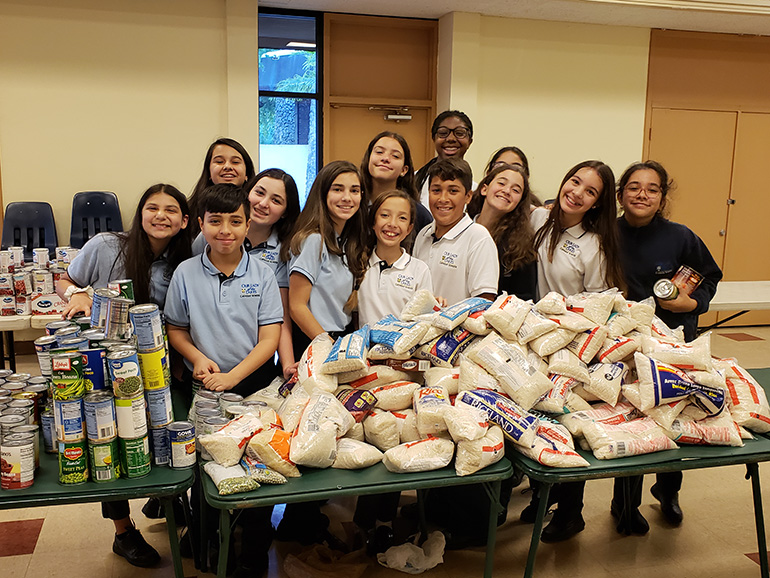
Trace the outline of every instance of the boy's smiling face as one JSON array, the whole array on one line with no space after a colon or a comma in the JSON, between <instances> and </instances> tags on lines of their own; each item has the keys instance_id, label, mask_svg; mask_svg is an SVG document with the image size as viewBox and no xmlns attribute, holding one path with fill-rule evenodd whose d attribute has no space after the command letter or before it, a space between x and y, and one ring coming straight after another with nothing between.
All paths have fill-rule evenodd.
<instances>
[{"instance_id":1,"label":"boy's smiling face","mask_svg":"<svg viewBox=\"0 0 770 578\"><path fill-rule=\"evenodd\" d=\"M460 180L441 180L437 175L431 179L429 190L429 207L436 223L435 236L440 238L462 219L466 205L471 199L472 191L467 191Z\"/></svg>"},{"instance_id":2,"label":"boy's smiling face","mask_svg":"<svg viewBox=\"0 0 770 578\"><path fill-rule=\"evenodd\" d=\"M231 213L214 213L206 212L203 219L199 219L200 228L203 235L214 254L224 256L229 256L235 252L239 252L248 231L250 221L246 216L243 207L239 206L238 211Z\"/></svg>"}]
</instances>

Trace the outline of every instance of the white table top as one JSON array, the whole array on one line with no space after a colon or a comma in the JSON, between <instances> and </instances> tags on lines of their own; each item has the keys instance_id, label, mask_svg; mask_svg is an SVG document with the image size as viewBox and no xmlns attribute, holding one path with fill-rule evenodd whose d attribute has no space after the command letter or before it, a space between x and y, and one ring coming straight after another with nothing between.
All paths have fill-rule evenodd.
<instances>
[{"instance_id":1,"label":"white table top","mask_svg":"<svg viewBox=\"0 0 770 578\"><path fill-rule=\"evenodd\" d=\"M723 281L718 283L716 293L709 306L709 311L732 311L755 310L770 310L770 281Z\"/></svg>"},{"instance_id":2,"label":"white table top","mask_svg":"<svg viewBox=\"0 0 770 578\"><path fill-rule=\"evenodd\" d=\"M44 329L47 323L61 319L61 315L57 314L53 315L26 315L0 316L0 331L19 331L29 329Z\"/></svg>"}]
</instances>

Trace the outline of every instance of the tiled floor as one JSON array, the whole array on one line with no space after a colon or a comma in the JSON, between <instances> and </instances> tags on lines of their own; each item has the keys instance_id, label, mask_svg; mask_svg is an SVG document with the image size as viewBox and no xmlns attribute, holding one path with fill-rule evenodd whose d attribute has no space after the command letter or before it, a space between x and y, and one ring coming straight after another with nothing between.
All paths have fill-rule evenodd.
<instances>
[{"instance_id":1,"label":"tiled floor","mask_svg":"<svg viewBox=\"0 0 770 578\"><path fill-rule=\"evenodd\" d=\"M757 552L750 483L744 479L746 469L738 466L686 472L680 500L686 519L680 528L669 528L661 518L657 503L648 492L653 479L647 475L642 510L652 529L645 537L618 536L608 511L613 482L604 479L587 484L584 513L587 528L572 540L556 545L540 544L535 571L538 578L600 578L621 576L625 578L738 578L759 576L759 565L748 556ZM101 519L99 504L56 506L0 511L0 577L5 578L62 578L105 577L156 578L173 576L166 527L163 521L149 520L139 513L144 500L132 501L134 519L148 541L160 551L163 563L157 568L146 570L135 568L111 552L113 533L111 522ZM509 521L498 530L494 576L522 576L532 527L518 521L518 514L530 499L520 491L526 484L515 491L509 507ZM712 352L719 357L735 356L745 368L770 367L770 327L717 330L712 337ZM437 578L457 578L482 575L485 550L477 548L446 553L442 564L424 575ZM324 507L332 520L332 531L344 537L343 523L351 519L355 500L343 499ZM301 546L276 542L271 552L270 578L290 576L281 567L286 556L302 552ZM384 569L372 561L363 576L374 578L402 576L400 572ZM186 577L202 576L188 559L183 562ZM766 487L770 482L770 463L759 466ZM19 367L35 368L34 356L25 356ZM332 566L326 576L347 576ZM25 553L9 555L17 547L26 547ZM32 553L30 546L38 530L39 534Z\"/></svg>"}]
</instances>

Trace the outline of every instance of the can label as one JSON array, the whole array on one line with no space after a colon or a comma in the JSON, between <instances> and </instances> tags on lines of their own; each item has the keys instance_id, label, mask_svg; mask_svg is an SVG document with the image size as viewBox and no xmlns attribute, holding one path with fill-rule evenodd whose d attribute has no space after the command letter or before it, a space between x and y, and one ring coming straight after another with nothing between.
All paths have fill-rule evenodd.
<instances>
[{"instance_id":1,"label":"can label","mask_svg":"<svg viewBox=\"0 0 770 578\"><path fill-rule=\"evenodd\" d=\"M31 312L30 300L28 296L24 295L17 295L15 299L16 299L16 315L29 315Z\"/></svg>"},{"instance_id":2,"label":"can label","mask_svg":"<svg viewBox=\"0 0 770 578\"><path fill-rule=\"evenodd\" d=\"M133 281L130 279L122 279L118 280L112 281L108 283L108 288L119 293L119 297L134 301Z\"/></svg>"},{"instance_id":3,"label":"can label","mask_svg":"<svg viewBox=\"0 0 770 578\"><path fill-rule=\"evenodd\" d=\"M129 320L129 310L133 305L134 301L121 297L110 298L107 302L107 307L105 327L105 336L109 339L128 339L131 334L131 326Z\"/></svg>"},{"instance_id":4,"label":"can label","mask_svg":"<svg viewBox=\"0 0 770 578\"><path fill-rule=\"evenodd\" d=\"M51 356L50 351L58 346L55 336L47 335L34 340L34 344L40 369L42 375L50 378L52 374L51 361Z\"/></svg>"},{"instance_id":5,"label":"can label","mask_svg":"<svg viewBox=\"0 0 770 578\"><path fill-rule=\"evenodd\" d=\"M72 442L59 441L59 483L65 485L72 485L85 483L88 479L88 458L86 448L88 443L85 440Z\"/></svg>"},{"instance_id":6,"label":"can label","mask_svg":"<svg viewBox=\"0 0 770 578\"><path fill-rule=\"evenodd\" d=\"M35 461L34 446L31 440L20 441L4 442L0 447L0 459L2 462L2 470L0 474L0 486L3 490L22 489L32 486L34 479Z\"/></svg>"},{"instance_id":7,"label":"can label","mask_svg":"<svg viewBox=\"0 0 770 578\"><path fill-rule=\"evenodd\" d=\"M54 414L52 410L46 410L41 414L40 418L44 444L44 449L46 453L57 453L58 449L56 443L56 432Z\"/></svg>"},{"instance_id":8,"label":"can label","mask_svg":"<svg viewBox=\"0 0 770 578\"><path fill-rule=\"evenodd\" d=\"M106 376L107 372L106 365L106 353L104 349L98 348L93 348L80 351L83 358L83 375L87 391L93 391L106 390Z\"/></svg>"},{"instance_id":9,"label":"can label","mask_svg":"<svg viewBox=\"0 0 770 578\"><path fill-rule=\"evenodd\" d=\"M85 440L86 436L85 433L83 413L83 399L76 399L67 401L55 400L53 404L56 434L56 440L70 442Z\"/></svg>"},{"instance_id":10,"label":"can label","mask_svg":"<svg viewBox=\"0 0 770 578\"><path fill-rule=\"evenodd\" d=\"M115 402L118 436L125 439L129 439L141 437L147 435L147 429L146 406L144 396L141 394L133 398L116 398Z\"/></svg>"},{"instance_id":11,"label":"can label","mask_svg":"<svg viewBox=\"0 0 770 578\"><path fill-rule=\"evenodd\" d=\"M165 347L163 347L151 352L138 352L137 355L144 387L147 390L164 388L170 385L171 381L170 370L166 353Z\"/></svg>"},{"instance_id":12,"label":"can label","mask_svg":"<svg viewBox=\"0 0 770 578\"><path fill-rule=\"evenodd\" d=\"M104 328L106 324L107 308L107 304L110 298L118 297L119 293L107 288L101 288L94 290L92 301L91 316L91 326L94 328Z\"/></svg>"},{"instance_id":13,"label":"can label","mask_svg":"<svg viewBox=\"0 0 770 578\"><path fill-rule=\"evenodd\" d=\"M127 351L110 352L107 356L107 361L110 378L115 396L119 398L126 398L134 396L143 391L143 383L137 355L135 351Z\"/></svg>"},{"instance_id":14,"label":"can label","mask_svg":"<svg viewBox=\"0 0 770 578\"><path fill-rule=\"evenodd\" d=\"M137 349L141 352L146 352L153 351L164 346L164 339L163 328L160 311L157 305L151 304L133 306L129 311L129 315L132 327L133 334L137 336Z\"/></svg>"},{"instance_id":15,"label":"can label","mask_svg":"<svg viewBox=\"0 0 770 578\"><path fill-rule=\"evenodd\" d=\"M14 295L5 295L0 298L0 315L5 316L16 316L16 301Z\"/></svg>"},{"instance_id":16,"label":"can label","mask_svg":"<svg viewBox=\"0 0 770 578\"><path fill-rule=\"evenodd\" d=\"M153 456L153 461L156 466L168 466L170 462L170 449L168 433L166 427L150 428L150 435L151 449Z\"/></svg>"},{"instance_id":17,"label":"can label","mask_svg":"<svg viewBox=\"0 0 770 578\"><path fill-rule=\"evenodd\" d=\"M125 476L129 478L136 478L145 476L149 474L151 469L151 460L148 436L146 435L135 439L119 439L121 472Z\"/></svg>"},{"instance_id":18,"label":"can label","mask_svg":"<svg viewBox=\"0 0 770 578\"><path fill-rule=\"evenodd\" d=\"M52 366L53 398L56 400L65 400L82 398L86 391L85 382L83 374L83 361L82 357L79 353L71 352L59 354L53 354L51 358Z\"/></svg>"},{"instance_id":19,"label":"can label","mask_svg":"<svg viewBox=\"0 0 770 578\"><path fill-rule=\"evenodd\" d=\"M108 482L117 480L120 476L119 444L117 438L99 444L89 443L89 461L91 473L91 477L94 482Z\"/></svg>"},{"instance_id":20,"label":"can label","mask_svg":"<svg viewBox=\"0 0 770 578\"><path fill-rule=\"evenodd\" d=\"M196 458L195 428L191 422L174 422L168 428L169 442L171 453L170 466L175 469L182 469L191 467L195 464Z\"/></svg>"},{"instance_id":21,"label":"can label","mask_svg":"<svg viewBox=\"0 0 770 578\"><path fill-rule=\"evenodd\" d=\"M106 394L89 394L84 400L84 408L86 423L87 436L90 441L96 443L103 443L113 438L117 435L116 415L114 401L111 395Z\"/></svg>"},{"instance_id":22,"label":"can label","mask_svg":"<svg viewBox=\"0 0 770 578\"><path fill-rule=\"evenodd\" d=\"M154 428L169 425L173 420L173 412L170 386L162 389L148 390L145 391L149 418L149 425Z\"/></svg>"}]
</instances>

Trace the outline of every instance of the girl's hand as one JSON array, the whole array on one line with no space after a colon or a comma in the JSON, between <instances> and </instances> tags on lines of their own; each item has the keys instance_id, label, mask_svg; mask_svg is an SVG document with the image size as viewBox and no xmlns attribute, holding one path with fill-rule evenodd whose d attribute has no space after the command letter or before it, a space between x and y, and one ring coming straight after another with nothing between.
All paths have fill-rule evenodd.
<instances>
[{"instance_id":1,"label":"girl's hand","mask_svg":"<svg viewBox=\"0 0 770 578\"><path fill-rule=\"evenodd\" d=\"M203 382L206 389L217 391L227 391L238 385L239 380L231 375L231 371L227 373L213 373L204 378Z\"/></svg>"},{"instance_id":2,"label":"girl's hand","mask_svg":"<svg viewBox=\"0 0 770 578\"><path fill-rule=\"evenodd\" d=\"M202 356L197 360L195 361L193 369L193 378L197 380L205 382L205 379L209 376L215 373L220 373L220 369L216 363L204 356Z\"/></svg>"},{"instance_id":3,"label":"girl's hand","mask_svg":"<svg viewBox=\"0 0 770 578\"><path fill-rule=\"evenodd\" d=\"M448 306L448 303L446 299L440 296L435 296L435 298L439 304L440 308L444 308Z\"/></svg>"},{"instance_id":4,"label":"girl's hand","mask_svg":"<svg viewBox=\"0 0 770 578\"><path fill-rule=\"evenodd\" d=\"M284 379L288 380L292 378L293 376L297 374L299 362L294 363L289 365L283 368L283 375Z\"/></svg>"},{"instance_id":5,"label":"girl's hand","mask_svg":"<svg viewBox=\"0 0 770 578\"><path fill-rule=\"evenodd\" d=\"M688 295L680 290L678 296L672 300L668 300L656 299L661 308L662 308L675 313L687 313L692 311L697 307L698 303Z\"/></svg>"},{"instance_id":6,"label":"girl's hand","mask_svg":"<svg viewBox=\"0 0 770 578\"><path fill-rule=\"evenodd\" d=\"M81 311L84 316L88 316L91 314L92 300L87 293L82 292L80 293L74 293L71 297L62 314L62 319L70 319Z\"/></svg>"}]
</instances>

